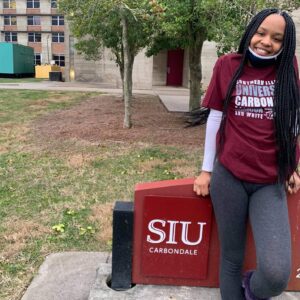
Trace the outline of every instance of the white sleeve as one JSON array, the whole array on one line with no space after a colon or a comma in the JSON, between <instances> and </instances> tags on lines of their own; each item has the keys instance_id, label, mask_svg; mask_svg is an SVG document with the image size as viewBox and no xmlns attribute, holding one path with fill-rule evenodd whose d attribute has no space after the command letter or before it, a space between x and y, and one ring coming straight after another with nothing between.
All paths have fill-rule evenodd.
<instances>
[{"instance_id":1,"label":"white sleeve","mask_svg":"<svg viewBox=\"0 0 300 300\"><path fill-rule=\"evenodd\" d=\"M211 109L210 110L210 111L207 122L205 139L204 154L202 168L203 171L211 172L213 170L213 166L216 154L216 136L219 129L222 118L223 112L217 110Z\"/></svg>"}]
</instances>

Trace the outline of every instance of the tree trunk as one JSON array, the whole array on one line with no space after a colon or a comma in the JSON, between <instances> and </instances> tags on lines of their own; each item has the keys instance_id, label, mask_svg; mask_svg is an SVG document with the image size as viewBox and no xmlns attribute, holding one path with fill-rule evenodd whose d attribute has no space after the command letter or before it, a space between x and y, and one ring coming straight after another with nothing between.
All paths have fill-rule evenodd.
<instances>
[{"instance_id":1,"label":"tree trunk","mask_svg":"<svg viewBox=\"0 0 300 300\"><path fill-rule=\"evenodd\" d=\"M205 37L201 32L197 32L192 35L190 39L189 48L189 58L190 80L190 84L189 107L189 112L196 108L200 107L201 95L201 90L202 72L201 57L203 44L205 39Z\"/></svg>"},{"instance_id":2,"label":"tree trunk","mask_svg":"<svg viewBox=\"0 0 300 300\"><path fill-rule=\"evenodd\" d=\"M128 66L128 68L127 73L128 71L127 79L128 83L127 84L128 88L129 98L132 99L132 94L133 96L132 90L133 86L133 82L132 78L133 70L134 59L135 57L132 53L130 46L129 48Z\"/></svg>"},{"instance_id":3,"label":"tree trunk","mask_svg":"<svg viewBox=\"0 0 300 300\"><path fill-rule=\"evenodd\" d=\"M119 69L122 83L122 98L124 102L124 62L123 65L119 65Z\"/></svg>"},{"instance_id":4,"label":"tree trunk","mask_svg":"<svg viewBox=\"0 0 300 300\"><path fill-rule=\"evenodd\" d=\"M123 47L121 47L121 51L120 52L116 51L113 51L114 54L116 58L116 62L119 67L120 74L122 85L122 98L124 101L124 88L123 90L124 84L124 54Z\"/></svg>"},{"instance_id":5,"label":"tree trunk","mask_svg":"<svg viewBox=\"0 0 300 300\"><path fill-rule=\"evenodd\" d=\"M124 74L123 87L124 103L125 109L124 122L123 127L126 128L132 128L131 113L132 90L132 68L133 62L132 55L130 55L130 51L128 41L128 24L126 16L125 8L121 8L121 16L122 36L122 40L124 55Z\"/></svg>"}]
</instances>

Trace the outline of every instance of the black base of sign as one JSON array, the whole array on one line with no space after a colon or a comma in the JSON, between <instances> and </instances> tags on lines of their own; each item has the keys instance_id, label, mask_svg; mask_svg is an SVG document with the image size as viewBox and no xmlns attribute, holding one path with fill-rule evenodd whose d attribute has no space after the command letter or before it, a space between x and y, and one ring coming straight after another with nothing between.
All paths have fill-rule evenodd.
<instances>
[{"instance_id":1,"label":"black base of sign","mask_svg":"<svg viewBox=\"0 0 300 300\"><path fill-rule=\"evenodd\" d=\"M112 269L111 288L117 290L124 290L128 289L132 287L132 254L133 232L133 224L134 220L133 215L134 210L133 206L133 202L125 202L117 201L114 208L113 215L113 233L112 256Z\"/></svg>"},{"instance_id":2,"label":"black base of sign","mask_svg":"<svg viewBox=\"0 0 300 300\"><path fill-rule=\"evenodd\" d=\"M52 71L50 72L49 73L49 80L52 81L62 81L62 72L58 71Z\"/></svg>"}]
</instances>

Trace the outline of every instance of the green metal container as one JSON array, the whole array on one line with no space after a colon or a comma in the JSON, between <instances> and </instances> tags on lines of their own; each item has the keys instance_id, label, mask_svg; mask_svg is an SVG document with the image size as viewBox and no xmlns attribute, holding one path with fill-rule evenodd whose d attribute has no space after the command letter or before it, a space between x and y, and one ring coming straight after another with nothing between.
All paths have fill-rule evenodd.
<instances>
[{"instance_id":1,"label":"green metal container","mask_svg":"<svg viewBox=\"0 0 300 300\"><path fill-rule=\"evenodd\" d=\"M34 64L34 52L33 48L26 46L18 44L4 42L0 42L0 74L18 75L33 74L35 73Z\"/></svg>"}]
</instances>

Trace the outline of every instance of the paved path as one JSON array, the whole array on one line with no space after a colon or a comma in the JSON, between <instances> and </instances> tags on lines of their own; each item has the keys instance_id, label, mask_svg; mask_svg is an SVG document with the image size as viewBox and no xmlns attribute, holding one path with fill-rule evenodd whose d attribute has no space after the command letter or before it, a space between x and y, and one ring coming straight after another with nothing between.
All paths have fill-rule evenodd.
<instances>
[{"instance_id":1,"label":"paved path","mask_svg":"<svg viewBox=\"0 0 300 300\"><path fill-rule=\"evenodd\" d=\"M104 299L109 300L187 300L221 300L218 288L210 288L177 286L137 285L131 289L126 291L114 291L107 286L107 281L111 271L111 254L106 252L65 252L63 253L55 253L48 256L40 268L37 274L24 295L21 300L100 300ZM281 296L273 298L273 300L300 300L300 292L285 292Z\"/></svg>"}]
</instances>

